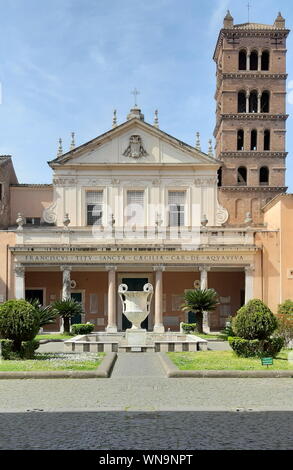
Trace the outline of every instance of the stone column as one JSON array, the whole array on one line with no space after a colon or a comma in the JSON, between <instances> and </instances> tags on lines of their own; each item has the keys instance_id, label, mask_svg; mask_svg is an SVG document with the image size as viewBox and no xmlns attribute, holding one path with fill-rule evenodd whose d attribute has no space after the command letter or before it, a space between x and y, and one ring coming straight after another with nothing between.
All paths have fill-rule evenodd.
<instances>
[{"instance_id":1,"label":"stone column","mask_svg":"<svg viewBox=\"0 0 293 470\"><path fill-rule=\"evenodd\" d=\"M62 283L62 300L67 300L71 299L71 272L72 268L71 266L63 265L65 266L60 266L60 268L63 274ZM64 319L62 316L60 319L60 333L64 333ZM68 319L69 323L69 329L71 324L71 319Z\"/></svg>"},{"instance_id":2,"label":"stone column","mask_svg":"<svg viewBox=\"0 0 293 470\"><path fill-rule=\"evenodd\" d=\"M249 101L250 93L248 89L246 92L246 113L249 113Z\"/></svg>"},{"instance_id":3,"label":"stone column","mask_svg":"<svg viewBox=\"0 0 293 470\"><path fill-rule=\"evenodd\" d=\"M250 52L248 52L247 55L247 66L246 70L249 71L250 69Z\"/></svg>"},{"instance_id":4,"label":"stone column","mask_svg":"<svg viewBox=\"0 0 293 470\"><path fill-rule=\"evenodd\" d=\"M260 113L261 111L261 92L258 92L257 101L257 113Z\"/></svg>"},{"instance_id":5,"label":"stone column","mask_svg":"<svg viewBox=\"0 0 293 470\"><path fill-rule=\"evenodd\" d=\"M243 269L245 269L245 305L249 300L253 299L254 289L253 275L254 271L254 266L250 265L251 266L247 266Z\"/></svg>"},{"instance_id":6,"label":"stone column","mask_svg":"<svg viewBox=\"0 0 293 470\"><path fill-rule=\"evenodd\" d=\"M262 51L260 48L258 51L258 71L261 71L261 65Z\"/></svg>"},{"instance_id":7,"label":"stone column","mask_svg":"<svg viewBox=\"0 0 293 470\"><path fill-rule=\"evenodd\" d=\"M60 266L61 271L63 272L62 291L62 300L66 300L71 298L71 273L70 275L72 268L71 266Z\"/></svg>"},{"instance_id":8,"label":"stone column","mask_svg":"<svg viewBox=\"0 0 293 470\"><path fill-rule=\"evenodd\" d=\"M15 277L15 288L14 286L15 292L15 298L18 299L25 299L25 267L21 265L16 265L14 269Z\"/></svg>"},{"instance_id":9,"label":"stone column","mask_svg":"<svg viewBox=\"0 0 293 470\"><path fill-rule=\"evenodd\" d=\"M162 266L154 266L155 276L155 316L154 327L153 331L157 333L162 333L165 331L163 323L163 272L165 268Z\"/></svg>"},{"instance_id":10,"label":"stone column","mask_svg":"<svg viewBox=\"0 0 293 470\"><path fill-rule=\"evenodd\" d=\"M201 266L199 267L200 275L200 286L201 290L209 288L208 287L208 272L211 268L208 266ZM209 312L204 312L203 315L203 330L205 333L209 333L210 331L209 318Z\"/></svg>"},{"instance_id":11,"label":"stone column","mask_svg":"<svg viewBox=\"0 0 293 470\"><path fill-rule=\"evenodd\" d=\"M117 267L115 266L109 266L106 268L108 272L108 323L106 329L107 332L112 333L116 333L117 331L117 325L116 302L116 271Z\"/></svg>"}]
</instances>

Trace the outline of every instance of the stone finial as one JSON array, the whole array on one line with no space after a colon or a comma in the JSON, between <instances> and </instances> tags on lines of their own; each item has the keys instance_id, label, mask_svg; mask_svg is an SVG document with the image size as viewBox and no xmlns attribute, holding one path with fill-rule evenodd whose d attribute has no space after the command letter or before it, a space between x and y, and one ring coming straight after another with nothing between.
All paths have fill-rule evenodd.
<instances>
[{"instance_id":1,"label":"stone finial","mask_svg":"<svg viewBox=\"0 0 293 470\"><path fill-rule=\"evenodd\" d=\"M127 116L127 120L129 120L135 118L140 119L138 120L144 121L144 116L139 108L136 107L131 109L129 114Z\"/></svg>"},{"instance_id":2,"label":"stone finial","mask_svg":"<svg viewBox=\"0 0 293 470\"><path fill-rule=\"evenodd\" d=\"M63 154L62 140L60 137L59 140L59 144L58 148L57 157L62 156L60 155L64 155Z\"/></svg>"},{"instance_id":3,"label":"stone finial","mask_svg":"<svg viewBox=\"0 0 293 470\"><path fill-rule=\"evenodd\" d=\"M113 111L112 127L113 128L115 128L117 125L117 111L115 108Z\"/></svg>"},{"instance_id":4,"label":"stone finial","mask_svg":"<svg viewBox=\"0 0 293 470\"><path fill-rule=\"evenodd\" d=\"M229 10L228 9L225 18L224 16L224 20L223 24L225 29L228 29L233 28L234 22L234 20Z\"/></svg>"},{"instance_id":5,"label":"stone finial","mask_svg":"<svg viewBox=\"0 0 293 470\"><path fill-rule=\"evenodd\" d=\"M201 225L205 227L207 225L208 221L207 216L206 218L206 214L203 214L201 218Z\"/></svg>"},{"instance_id":6,"label":"stone finial","mask_svg":"<svg viewBox=\"0 0 293 470\"><path fill-rule=\"evenodd\" d=\"M25 222L25 220L21 213L18 213L17 216L16 222L18 226L17 230L22 230L23 228L23 226Z\"/></svg>"},{"instance_id":7,"label":"stone finial","mask_svg":"<svg viewBox=\"0 0 293 470\"><path fill-rule=\"evenodd\" d=\"M284 29L285 27L285 19L282 17L281 12L279 12L277 18L275 19L274 26L279 29Z\"/></svg>"},{"instance_id":8,"label":"stone finial","mask_svg":"<svg viewBox=\"0 0 293 470\"><path fill-rule=\"evenodd\" d=\"M67 228L71 221L69 217L69 215L67 212L64 217L63 222L64 226Z\"/></svg>"},{"instance_id":9,"label":"stone finial","mask_svg":"<svg viewBox=\"0 0 293 470\"><path fill-rule=\"evenodd\" d=\"M200 133L198 132L196 132L196 141L195 148L200 151L201 151L200 137Z\"/></svg>"},{"instance_id":10,"label":"stone finial","mask_svg":"<svg viewBox=\"0 0 293 470\"><path fill-rule=\"evenodd\" d=\"M208 155L212 157L213 157L213 152L212 139L209 139L208 143L209 143L208 151Z\"/></svg>"},{"instance_id":11,"label":"stone finial","mask_svg":"<svg viewBox=\"0 0 293 470\"><path fill-rule=\"evenodd\" d=\"M75 134L73 131L71 134L71 139L70 150L73 150L75 147Z\"/></svg>"},{"instance_id":12,"label":"stone finial","mask_svg":"<svg viewBox=\"0 0 293 470\"><path fill-rule=\"evenodd\" d=\"M158 110L156 109L154 113L154 126L158 128L159 128L159 123L158 114Z\"/></svg>"}]
</instances>

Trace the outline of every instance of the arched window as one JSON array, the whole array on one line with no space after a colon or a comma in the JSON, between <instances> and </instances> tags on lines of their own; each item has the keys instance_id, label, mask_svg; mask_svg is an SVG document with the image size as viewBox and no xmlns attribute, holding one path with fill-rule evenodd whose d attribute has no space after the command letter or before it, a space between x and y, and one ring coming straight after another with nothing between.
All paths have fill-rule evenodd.
<instances>
[{"instance_id":1,"label":"arched window","mask_svg":"<svg viewBox=\"0 0 293 470\"><path fill-rule=\"evenodd\" d=\"M258 52L256 51L252 51L250 55L250 70L257 70L258 68Z\"/></svg>"},{"instance_id":2,"label":"arched window","mask_svg":"<svg viewBox=\"0 0 293 470\"><path fill-rule=\"evenodd\" d=\"M242 166L238 168L237 173L237 181L238 185L246 185L247 183L247 168Z\"/></svg>"},{"instance_id":3,"label":"arched window","mask_svg":"<svg viewBox=\"0 0 293 470\"><path fill-rule=\"evenodd\" d=\"M246 50L240 50L239 53L239 70L246 70L247 66L247 55Z\"/></svg>"},{"instance_id":4,"label":"arched window","mask_svg":"<svg viewBox=\"0 0 293 470\"><path fill-rule=\"evenodd\" d=\"M237 132L237 150L243 150L244 148L244 133L243 129L239 129Z\"/></svg>"},{"instance_id":5,"label":"arched window","mask_svg":"<svg viewBox=\"0 0 293 470\"><path fill-rule=\"evenodd\" d=\"M270 130L266 129L265 131L264 129L264 150L270 150Z\"/></svg>"},{"instance_id":6,"label":"arched window","mask_svg":"<svg viewBox=\"0 0 293 470\"><path fill-rule=\"evenodd\" d=\"M256 113L258 109L258 94L256 90L254 90L250 93L249 100L249 113Z\"/></svg>"},{"instance_id":7,"label":"arched window","mask_svg":"<svg viewBox=\"0 0 293 470\"><path fill-rule=\"evenodd\" d=\"M251 143L250 150L257 150L257 130L253 129L251 132Z\"/></svg>"},{"instance_id":8,"label":"arched window","mask_svg":"<svg viewBox=\"0 0 293 470\"><path fill-rule=\"evenodd\" d=\"M246 111L246 95L245 91L241 91L239 92L238 93L238 113L245 113Z\"/></svg>"},{"instance_id":9,"label":"arched window","mask_svg":"<svg viewBox=\"0 0 293 470\"><path fill-rule=\"evenodd\" d=\"M265 167L261 167L259 173L259 183L262 185L267 185L269 182L269 171L268 167L264 166Z\"/></svg>"},{"instance_id":10,"label":"arched window","mask_svg":"<svg viewBox=\"0 0 293 470\"><path fill-rule=\"evenodd\" d=\"M269 71L269 60L270 56L269 51L264 51L262 52L261 61L261 70L267 71L268 69Z\"/></svg>"},{"instance_id":11,"label":"arched window","mask_svg":"<svg viewBox=\"0 0 293 470\"><path fill-rule=\"evenodd\" d=\"M261 96L261 112L264 113L268 113L269 111L269 104L270 96L268 91L263 91L262 95Z\"/></svg>"}]
</instances>

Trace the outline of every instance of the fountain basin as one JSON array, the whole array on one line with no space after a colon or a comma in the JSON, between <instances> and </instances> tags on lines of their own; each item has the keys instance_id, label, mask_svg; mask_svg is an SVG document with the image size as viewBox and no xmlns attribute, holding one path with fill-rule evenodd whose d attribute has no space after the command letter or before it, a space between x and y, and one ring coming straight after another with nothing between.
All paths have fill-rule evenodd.
<instances>
[{"instance_id":1,"label":"fountain basin","mask_svg":"<svg viewBox=\"0 0 293 470\"><path fill-rule=\"evenodd\" d=\"M162 333L146 332L146 337L145 344L129 344L128 340L126 337L126 332L110 333L102 332L92 333L93 334L75 336L71 339L64 342L64 347L66 351L85 352L174 352L207 350L207 341L199 337L178 332L170 332Z\"/></svg>"}]
</instances>

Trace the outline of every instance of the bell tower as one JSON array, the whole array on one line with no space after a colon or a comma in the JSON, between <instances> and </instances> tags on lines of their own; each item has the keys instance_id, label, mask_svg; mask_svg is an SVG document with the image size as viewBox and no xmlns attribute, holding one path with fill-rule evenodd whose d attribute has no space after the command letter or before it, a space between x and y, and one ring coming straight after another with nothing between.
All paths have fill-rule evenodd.
<instances>
[{"instance_id":1,"label":"bell tower","mask_svg":"<svg viewBox=\"0 0 293 470\"><path fill-rule=\"evenodd\" d=\"M278 194L286 191L285 182L285 161L287 153L285 149L286 116L286 41L289 31L285 26L285 21L280 12L272 25L253 23L235 24L229 10L224 19L223 27L220 31L213 58L216 63L216 75L217 81L215 97L216 103L216 124L214 132L216 143L216 157L223 162L219 174L219 201L229 212L228 224L240 224L251 217L254 224L262 223L262 207Z\"/></svg>"}]
</instances>

